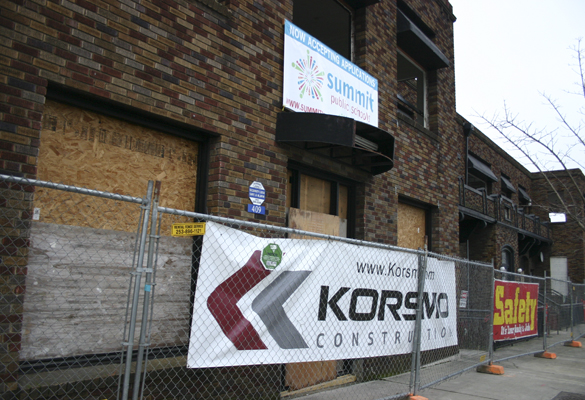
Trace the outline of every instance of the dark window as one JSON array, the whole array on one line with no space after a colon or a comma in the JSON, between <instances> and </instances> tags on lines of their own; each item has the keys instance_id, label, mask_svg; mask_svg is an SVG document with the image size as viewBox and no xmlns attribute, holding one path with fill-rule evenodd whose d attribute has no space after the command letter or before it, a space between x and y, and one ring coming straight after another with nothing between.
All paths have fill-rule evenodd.
<instances>
[{"instance_id":1,"label":"dark window","mask_svg":"<svg viewBox=\"0 0 585 400\"><path fill-rule=\"evenodd\" d=\"M397 104L399 112L413 119L417 126L429 128L429 103L437 100L428 96L429 88L435 85L436 75L433 71L449 66L449 61L432 40L436 34L423 22L421 18L402 1L398 1L397 22L397 42L399 49L397 61L398 100Z\"/></svg>"},{"instance_id":2,"label":"dark window","mask_svg":"<svg viewBox=\"0 0 585 400\"><path fill-rule=\"evenodd\" d=\"M532 204L532 201L526 189L520 185L518 185L519 204L522 209L525 213L529 213L529 208Z\"/></svg>"},{"instance_id":3,"label":"dark window","mask_svg":"<svg viewBox=\"0 0 585 400\"><path fill-rule=\"evenodd\" d=\"M503 174L501 174L501 193L506 197L509 199L512 199L512 195L517 192L515 188L511 182L510 178L506 176Z\"/></svg>"},{"instance_id":4,"label":"dark window","mask_svg":"<svg viewBox=\"0 0 585 400\"><path fill-rule=\"evenodd\" d=\"M293 11L293 23L347 59L352 61L353 33L353 10L339 2L335 0L294 0Z\"/></svg>"},{"instance_id":5,"label":"dark window","mask_svg":"<svg viewBox=\"0 0 585 400\"><path fill-rule=\"evenodd\" d=\"M417 123L424 127L428 127L427 98L427 84L426 71L419 65L405 54L398 52L398 59L397 75L398 83L398 110L412 119Z\"/></svg>"}]
</instances>

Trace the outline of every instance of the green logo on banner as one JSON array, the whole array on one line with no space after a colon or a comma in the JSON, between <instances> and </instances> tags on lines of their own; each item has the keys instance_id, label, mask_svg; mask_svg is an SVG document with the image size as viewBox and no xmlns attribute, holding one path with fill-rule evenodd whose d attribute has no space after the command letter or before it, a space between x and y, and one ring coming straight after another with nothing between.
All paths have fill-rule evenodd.
<instances>
[{"instance_id":1,"label":"green logo on banner","mask_svg":"<svg viewBox=\"0 0 585 400\"><path fill-rule=\"evenodd\" d=\"M273 270L281 263L282 259L282 252L280 248L277 244L269 244L263 249L261 258L262 262L266 269Z\"/></svg>"}]
</instances>

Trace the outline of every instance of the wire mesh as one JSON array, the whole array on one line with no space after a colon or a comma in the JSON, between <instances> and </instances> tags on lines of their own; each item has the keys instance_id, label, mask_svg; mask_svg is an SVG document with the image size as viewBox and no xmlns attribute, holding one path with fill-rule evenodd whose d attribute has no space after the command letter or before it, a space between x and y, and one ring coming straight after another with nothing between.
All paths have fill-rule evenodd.
<instances>
[{"instance_id":1,"label":"wire mesh","mask_svg":"<svg viewBox=\"0 0 585 400\"><path fill-rule=\"evenodd\" d=\"M535 353L585 335L585 285L493 270L489 265L378 244L156 207L155 199L152 230L142 231L142 226L149 226L147 200L40 182L16 182L12 177L0 192L4 206L0 210L4 238L1 245L3 269L20 270L9 283L24 290L0 294L2 302L21 314L22 322L10 325L18 344L18 368L9 372L18 386L13 392L19 399L294 399L393 399L429 387L489 361L492 347L494 361ZM173 225L207 221L205 236L171 236ZM135 292L135 330L130 333ZM512 298L499 292L504 286L512 288ZM415 331L418 315L421 330Z\"/></svg>"},{"instance_id":2,"label":"wire mesh","mask_svg":"<svg viewBox=\"0 0 585 400\"><path fill-rule=\"evenodd\" d=\"M573 339L577 339L581 337L585 336L585 284L572 284L573 307L572 311L573 319Z\"/></svg>"},{"instance_id":3,"label":"wire mesh","mask_svg":"<svg viewBox=\"0 0 585 400\"><path fill-rule=\"evenodd\" d=\"M6 379L12 379L18 384L18 398L70 398L101 399L115 395L118 386L117 377L120 360L120 349L129 276L135 254L136 230L141 213L140 199L115 195L91 196L85 189L80 192L59 190L24 181L15 185L5 181L0 196L4 206L0 208L0 218L3 228L3 239L0 246L2 268L12 268L15 264L25 269L17 277L21 280L22 296L12 296L7 292L0 293L0 303L8 304L22 314L22 324L12 326L20 340L18 368Z\"/></svg>"},{"instance_id":4,"label":"wire mesh","mask_svg":"<svg viewBox=\"0 0 585 400\"><path fill-rule=\"evenodd\" d=\"M492 292L493 270L491 265L476 263L464 260L456 260L438 255L432 255L436 260L455 264L455 286L450 291L456 294L455 307L451 310L457 317L457 345L435 349L421 353L421 388L431 386L439 382L457 375L489 360L489 352L492 311ZM423 335L431 336L437 333L423 331ZM443 274L447 274L446 270Z\"/></svg>"}]
</instances>

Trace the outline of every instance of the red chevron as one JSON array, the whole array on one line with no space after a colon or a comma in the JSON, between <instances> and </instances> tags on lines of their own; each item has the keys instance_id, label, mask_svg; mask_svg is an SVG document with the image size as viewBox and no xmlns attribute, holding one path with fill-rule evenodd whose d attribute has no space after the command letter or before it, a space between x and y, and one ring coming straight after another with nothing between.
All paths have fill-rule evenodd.
<instances>
[{"instance_id":1,"label":"red chevron","mask_svg":"<svg viewBox=\"0 0 585 400\"><path fill-rule=\"evenodd\" d=\"M228 337L238 350L254 350L267 349L267 347L262 341L259 335L252 325L244 316L237 306L237 302L249 291L271 273L269 270L265 269L260 260L261 252L256 250L246 264L239 270L222 283L212 292L207 301L208 308L213 316L217 321L225 335Z\"/></svg>"}]
</instances>

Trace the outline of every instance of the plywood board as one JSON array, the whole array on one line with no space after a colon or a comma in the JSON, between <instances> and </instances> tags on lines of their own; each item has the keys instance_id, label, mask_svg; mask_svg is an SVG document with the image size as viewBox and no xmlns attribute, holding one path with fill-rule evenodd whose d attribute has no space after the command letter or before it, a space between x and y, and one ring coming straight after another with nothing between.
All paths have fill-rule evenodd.
<instances>
[{"instance_id":1,"label":"plywood board","mask_svg":"<svg viewBox=\"0 0 585 400\"><path fill-rule=\"evenodd\" d=\"M197 170L198 144L194 142L89 111L49 100L45 106L38 167L38 179L139 197L145 196L148 180L161 180L161 206L193 211L195 203L195 193ZM54 219L44 222L63 223L71 225L99 227L88 223L84 218L75 217L76 201L65 195L60 201L47 202L35 201L34 207L40 208L41 222L45 216L52 215ZM41 193L48 189L37 189ZM135 227L126 227L131 231Z\"/></svg>"},{"instance_id":2,"label":"plywood board","mask_svg":"<svg viewBox=\"0 0 585 400\"><path fill-rule=\"evenodd\" d=\"M286 385L292 390L296 390L334 379L337 377L337 360L305 363L295 363L287 364L285 377ZM307 231L335 236L339 236L341 223L341 219L336 216L315 212L290 208L289 211L289 227ZM311 238L306 236L296 235L295 238Z\"/></svg>"},{"instance_id":3,"label":"plywood board","mask_svg":"<svg viewBox=\"0 0 585 400\"><path fill-rule=\"evenodd\" d=\"M398 246L406 248L415 249L424 248L426 231L426 210L406 204L400 203L398 205Z\"/></svg>"},{"instance_id":4,"label":"plywood board","mask_svg":"<svg viewBox=\"0 0 585 400\"><path fill-rule=\"evenodd\" d=\"M330 212L331 186L331 182L305 175L301 175L300 202L300 208L304 210L327 214Z\"/></svg>"},{"instance_id":5,"label":"plywood board","mask_svg":"<svg viewBox=\"0 0 585 400\"><path fill-rule=\"evenodd\" d=\"M316 233L320 233L333 236L340 236L340 227L342 223L341 219L337 216L315 212L307 211L294 208L289 208L288 224L290 228L302 230ZM316 239L308 236L293 235L294 238Z\"/></svg>"}]
</instances>

